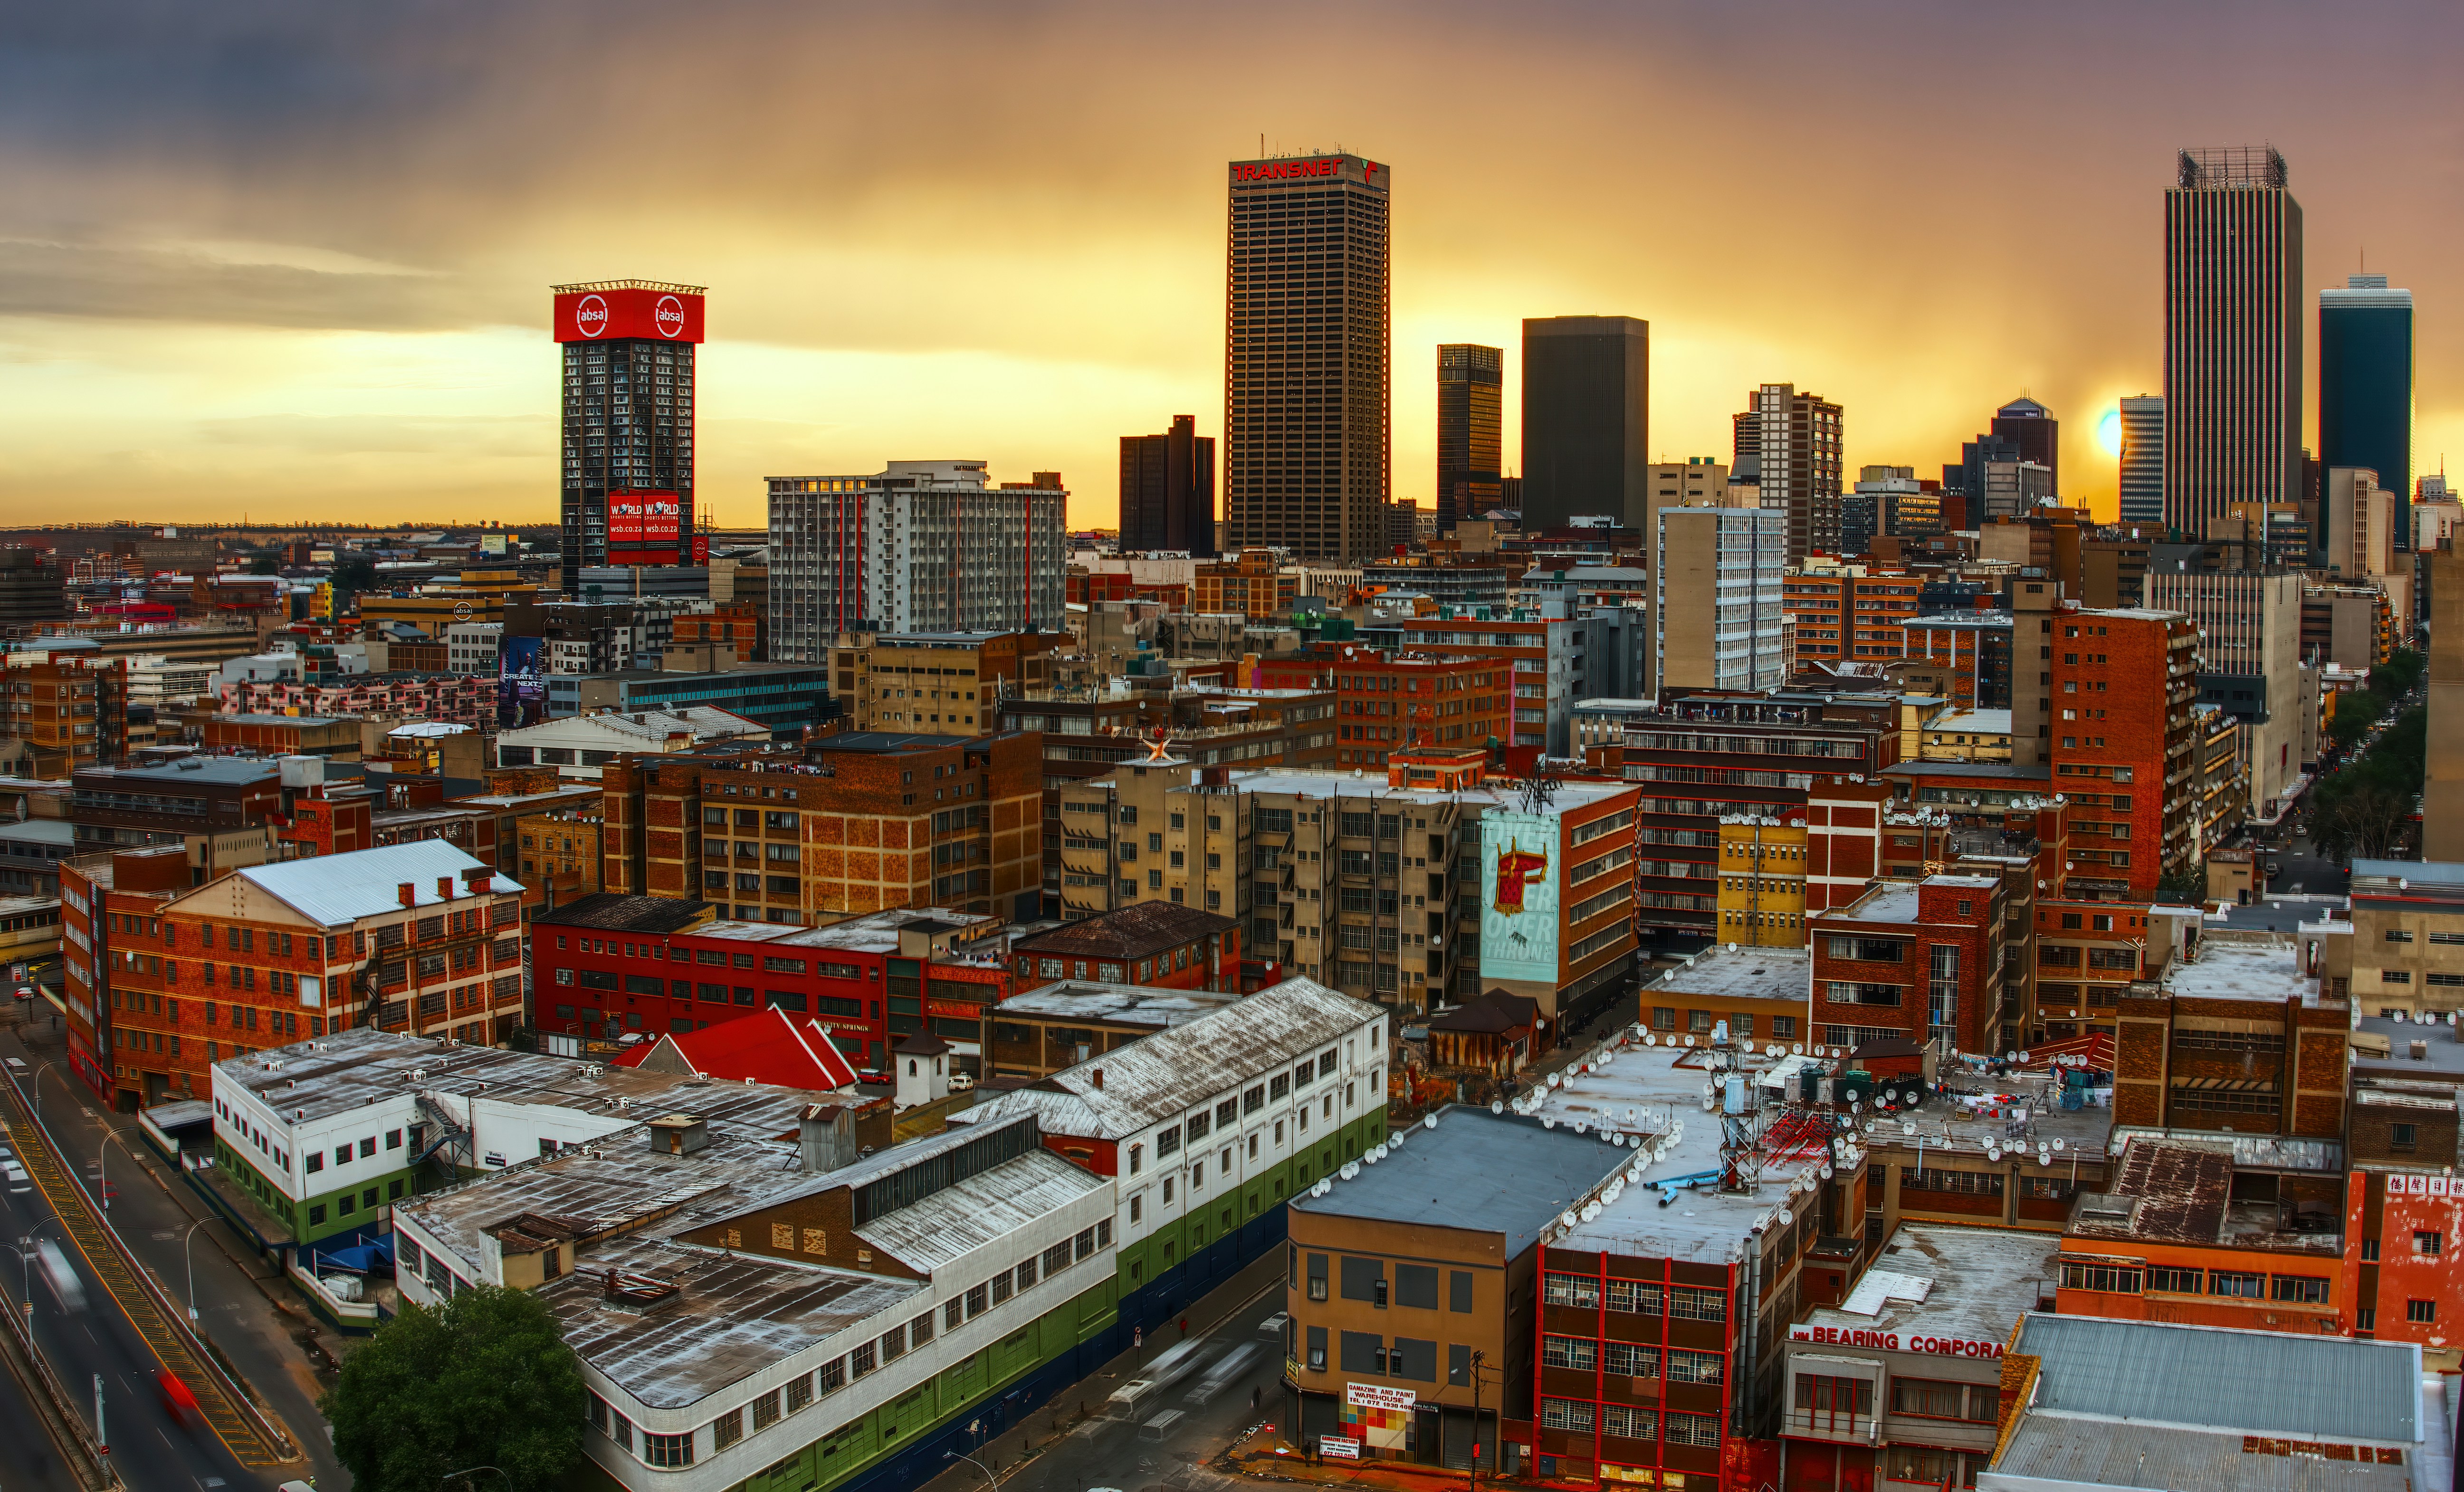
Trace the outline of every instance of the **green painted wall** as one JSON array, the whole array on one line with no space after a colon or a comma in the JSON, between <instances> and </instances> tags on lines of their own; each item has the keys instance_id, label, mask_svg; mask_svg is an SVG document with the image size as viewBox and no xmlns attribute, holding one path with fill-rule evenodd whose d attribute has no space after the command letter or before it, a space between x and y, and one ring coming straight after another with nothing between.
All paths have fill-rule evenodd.
<instances>
[{"instance_id":1,"label":"green painted wall","mask_svg":"<svg viewBox=\"0 0 2464 1492\"><path fill-rule=\"evenodd\" d=\"M1124 1295L1135 1291L1170 1268L1222 1238L1227 1231L1243 1226L1385 1140L1388 1121L1381 1107L1348 1125L1321 1134L1311 1146L1244 1182L1238 1196L1220 1194L1117 1252L1119 1287Z\"/></svg>"},{"instance_id":2,"label":"green painted wall","mask_svg":"<svg viewBox=\"0 0 2464 1492\"><path fill-rule=\"evenodd\" d=\"M825 1489L849 1478L942 1425L986 1394L1111 1327L1117 1300L1112 1280L1109 1280L1013 1330L1010 1334L868 1414L848 1421L742 1482L738 1492L803 1492L806 1488ZM805 1413L818 1413L826 1422L827 1399Z\"/></svg>"}]
</instances>

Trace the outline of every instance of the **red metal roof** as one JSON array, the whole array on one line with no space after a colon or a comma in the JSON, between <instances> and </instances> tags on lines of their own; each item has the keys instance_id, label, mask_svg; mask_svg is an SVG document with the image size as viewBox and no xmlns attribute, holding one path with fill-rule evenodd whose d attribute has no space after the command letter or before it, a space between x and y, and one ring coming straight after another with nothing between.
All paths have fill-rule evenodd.
<instances>
[{"instance_id":1,"label":"red metal roof","mask_svg":"<svg viewBox=\"0 0 2464 1492\"><path fill-rule=\"evenodd\" d=\"M855 1086L859 1079L850 1062L829 1039L828 1028L808 1018L800 1022L774 1007L758 1014L717 1023L693 1032L665 1036L657 1042L635 1046L614 1058L615 1065L642 1066L655 1054L665 1052L660 1067L678 1064L694 1073L731 1082L748 1081L807 1090L831 1091Z\"/></svg>"}]
</instances>

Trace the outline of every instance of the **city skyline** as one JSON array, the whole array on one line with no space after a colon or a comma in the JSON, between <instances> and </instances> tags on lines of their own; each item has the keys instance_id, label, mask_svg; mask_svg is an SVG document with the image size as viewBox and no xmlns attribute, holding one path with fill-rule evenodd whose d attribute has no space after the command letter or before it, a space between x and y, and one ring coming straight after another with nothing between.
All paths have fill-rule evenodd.
<instances>
[{"instance_id":1,"label":"city skyline","mask_svg":"<svg viewBox=\"0 0 2464 1492\"><path fill-rule=\"evenodd\" d=\"M616 12L584 35L506 15L428 32L415 12L288 23L234 12L169 17L128 39L104 16L57 15L13 49L12 206L0 238L0 382L17 457L0 486L7 511L172 519L348 517L375 504L544 525L555 519L557 428L545 286L611 275L660 275L713 287L696 443L699 503L729 527L759 523L768 474L876 469L881 459L987 459L1002 480L1060 470L1078 527L1110 522L1118 436L1194 411L1199 433L1222 436L1223 162L1340 146L1403 168L1394 225L1394 497L1433 502L1436 345L1507 346L1504 452L1516 469L1524 318L1622 313L1654 325L1653 459L1726 451L1735 388L1787 381L1846 409L1844 463L1940 467L1986 411L2027 392L2063 420L2065 494L2112 514L2117 464L2095 435L2118 399L2162 384L2162 194L2181 146L2266 141L2292 161L2307 221L2303 306L2366 264L2415 290L2421 308L2416 475L2464 447L2464 390L2444 369L2448 208L2416 185L2430 165L2432 59L2464 26L2430 7L2245 17L2220 55L2197 11L2155 19L2084 9L2029 32L2030 55L2061 62L2016 79L1991 67L2019 33L1911 6L1793 23L1552 9L1503 42L1470 12L1417 12L1378 69L1287 52L1266 66L1231 44L1248 24L1081 6L953 31L926 16L825 21L759 11L697 41L672 94L605 126L667 198L608 238L605 182L559 142L559 101L664 54L660 29ZM731 78L825 56L855 101L926 56L965 93L946 122L896 131L734 94ZM1745 101L1652 84L1753 67L1790 82L1798 121L1853 106L1858 59L1890 55L1922 72L1941 113L1863 122L1816 142ZM1757 159L1784 137L1801 165L1789 187L1835 253L1714 230ZM1066 71L1094 55L1208 57L1194 72L1118 66L1082 109L1019 115L989 87L1029 55ZM1949 187L2025 155L2042 211L2017 221L1935 218ZM1470 128L1415 78L1475 55L1501 87L1536 102ZM2320 63L2375 49L2384 105L2357 122L2314 86ZM247 77L199 68L196 58L253 44L262 60ZM998 230L956 236L918 227L954 213ZM2302 440L2317 443L2315 388L2302 410ZM1666 230L1681 206L1705 231Z\"/></svg>"}]
</instances>

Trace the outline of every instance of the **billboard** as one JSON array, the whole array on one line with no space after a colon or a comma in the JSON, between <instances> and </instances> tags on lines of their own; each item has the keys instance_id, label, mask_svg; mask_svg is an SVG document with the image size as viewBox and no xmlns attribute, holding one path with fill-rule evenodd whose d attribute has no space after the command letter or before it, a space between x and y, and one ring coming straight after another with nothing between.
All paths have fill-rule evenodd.
<instances>
[{"instance_id":1,"label":"billboard","mask_svg":"<svg viewBox=\"0 0 2464 1492\"><path fill-rule=\"evenodd\" d=\"M1491 809L1482 815L1482 922L1480 966L1484 981L1515 980L1554 985L1558 977L1559 886L1562 827L1556 813Z\"/></svg>"},{"instance_id":2,"label":"billboard","mask_svg":"<svg viewBox=\"0 0 2464 1492\"><path fill-rule=\"evenodd\" d=\"M499 642L498 726L504 730L540 723L545 717L545 685L544 642L543 637L502 635Z\"/></svg>"},{"instance_id":3,"label":"billboard","mask_svg":"<svg viewBox=\"0 0 2464 1492\"><path fill-rule=\"evenodd\" d=\"M677 544L680 526L680 504L674 493L644 492L609 494L606 501L607 541L611 544L654 544L673 549Z\"/></svg>"},{"instance_id":4,"label":"billboard","mask_svg":"<svg viewBox=\"0 0 2464 1492\"><path fill-rule=\"evenodd\" d=\"M507 552L507 535L501 532L491 532L480 535L481 553L490 557L502 558Z\"/></svg>"},{"instance_id":5,"label":"billboard","mask_svg":"<svg viewBox=\"0 0 2464 1492\"><path fill-rule=\"evenodd\" d=\"M622 339L647 339L698 343L704 340L703 295L686 288L630 287L593 288L577 286L561 291L554 296L553 328L556 341L568 342Z\"/></svg>"}]
</instances>

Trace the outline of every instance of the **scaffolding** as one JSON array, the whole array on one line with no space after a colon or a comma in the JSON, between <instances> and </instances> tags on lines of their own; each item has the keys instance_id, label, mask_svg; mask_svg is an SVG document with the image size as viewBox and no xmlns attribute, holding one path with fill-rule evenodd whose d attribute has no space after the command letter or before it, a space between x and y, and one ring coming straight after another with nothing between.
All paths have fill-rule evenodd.
<instances>
[{"instance_id":1,"label":"scaffolding","mask_svg":"<svg viewBox=\"0 0 2464 1492\"><path fill-rule=\"evenodd\" d=\"M2270 145L2254 146L2198 147L2181 149L2178 161L2178 182L2181 189L2284 189L2288 185L2288 170L2283 157Z\"/></svg>"}]
</instances>

